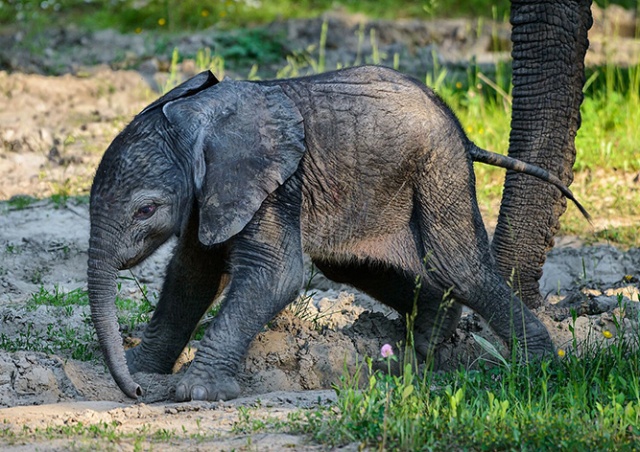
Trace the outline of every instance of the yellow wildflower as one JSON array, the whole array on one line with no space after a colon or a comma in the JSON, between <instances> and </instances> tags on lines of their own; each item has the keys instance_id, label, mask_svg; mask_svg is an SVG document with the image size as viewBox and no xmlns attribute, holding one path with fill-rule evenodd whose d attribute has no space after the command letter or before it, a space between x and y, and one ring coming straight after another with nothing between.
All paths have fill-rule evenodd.
<instances>
[{"instance_id":1,"label":"yellow wildflower","mask_svg":"<svg viewBox=\"0 0 640 452\"><path fill-rule=\"evenodd\" d=\"M207 9L203 9L201 12L201 17L205 18L209 16L209 11Z\"/></svg>"},{"instance_id":2,"label":"yellow wildflower","mask_svg":"<svg viewBox=\"0 0 640 452\"><path fill-rule=\"evenodd\" d=\"M140 34L142 32L142 28L140 27L136 27L138 28L134 28L136 29L134 30L136 34Z\"/></svg>"},{"instance_id":3,"label":"yellow wildflower","mask_svg":"<svg viewBox=\"0 0 640 452\"><path fill-rule=\"evenodd\" d=\"M166 24L166 20L165 18L161 18L159 19L158 20L158 25L163 26Z\"/></svg>"},{"instance_id":4,"label":"yellow wildflower","mask_svg":"<svg viewBox=\"0 0 640 452\"><path fill-rule=\"evenodd\" d=\"M563 349L558 349L557 352L558 357L563 358L565 357L566 353Z\"/></svg>"},{"instance_id":5,"label":"yellow wildflower","mask_svg":"<svg viewBox=\"0 0 640 452\"><path fill-rule=\"evenodd\" d=\"M605 338L609 339L613 337L613 334L608 330L603 330L603 332L602 333Z\"/></svg>"}]
</instances>

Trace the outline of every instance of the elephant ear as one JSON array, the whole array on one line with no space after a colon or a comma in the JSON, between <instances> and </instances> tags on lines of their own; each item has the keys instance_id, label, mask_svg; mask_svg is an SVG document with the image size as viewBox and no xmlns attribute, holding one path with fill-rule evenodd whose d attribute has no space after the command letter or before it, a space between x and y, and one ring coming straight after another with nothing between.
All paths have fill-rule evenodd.
<instances>
[{"instance_id":1,"label":"elephant ear","mask_svg":"<svg viewBox=\"0 0 640 452\"><path fill-rule=\"evenodd\" d=\"M303 118L292 100L277 86L260 85L249 82L223 82L213 88L184 99L164 105L163 111L178 136L179 147L190 147L194 157L194 183L200 211L199 240L209 246L226 241L244 229L267 197L288 179L296 170L305 151Z\"/></svg>"},{"instance_id":2,"label":"elephant ear","mask_svg":"<svg viewBox=\"0 0 640 452\"><path fill-rule=\"evenodd\" d=\"M163 106L168 103L177 99L190 96L212 86L216 85L219 81L211 71L204 71L182 83L152 103L139 113L140 116L151 110L157 107Z\"/></svg>"}]
</instances>

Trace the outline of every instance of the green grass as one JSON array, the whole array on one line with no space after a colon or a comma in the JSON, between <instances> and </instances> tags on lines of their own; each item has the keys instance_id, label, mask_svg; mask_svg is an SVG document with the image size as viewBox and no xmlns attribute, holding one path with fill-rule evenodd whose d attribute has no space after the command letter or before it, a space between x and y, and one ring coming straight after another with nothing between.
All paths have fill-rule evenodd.
<instances>
[{"instance_id":1,"label":"green grass","mask_svg":"<svg viewBox=\"0 0 640 452\"><path fill-rule=\"evenodd\" d=\"M623 69L610 65L589 71L584 101L581 108L582 124L576 139L577 160L574 167L575 177L572 189L580 202L587 207L595 220L596 230L592 229L575 207L570 205L561 219L561 234L575 234L589 241L610 241L623 246L638 246L639 241L631 226L640 220L640 190L637 184L637 175L640 170L640 156L638 149L640 132L640 64ZM426 79L455 111L470 138L480 146L496 152L506 153L508 147L510 116L510 98L511 88L508 68L499 66L494 81L479 76L469 69L468 81L452 83L437 74L432 74ZM485 219L492 223L497 217L504 181L504 170L479 164L475 166L477 182L478 200L485 213Z\"/></svg>"},{"instance_id":2,"label":"green grass","mask_svg":"<svg viewBox=\"0 0 640 452\"><path fill-rule=\"evenodd\" d=\"M178 429L159 428L154 430L150 423L134 429L129 428L120 421L99 421L94 423L77 421L72 419L60 425L52 425L41 427L24 426L22 430L13 429L1 423L10 423L11 419L0 419L0 445L21 446L36 450L45 446L46 441L55 441L54 444L60 444L60 440L69 440L68 444L58 447L65 450L83 451L96 450L119 450L124 449L136 451L159 450L171 450L180 444L198 445L201 450L217 450L217 442L220 438L220 433L203 433L199 418L195 422L197 430L193 428L188 428L183 425ZM251 439L247 438L247 447L251 449ZM208 444L209 439L212 443Z\"/></svg>"},{"instance_id":3,"label":"green grass","mask_svg":"<svg viewBox=\"0 0 640 452\"><path fill-rule=\"evenodd\" d=\"M37 327L33 322L29 322L16 335L10 336L4 333L0 333L0 349L12 352L20 350L26 350L61 355L84 361L96 360L99 355L97 338L88 313L89 300L88 293L85 289L80 288L69 291L65 291L56 285L51 291L43 286L29 298L25 304L26 311L33 311L43 306L49 307L52 312L61 318L73 316L78 308L83 308L80 313L83 318L83 322L79 329L64 325L51 323L46 325L46 329ZM148 298L146 286L139 286L142 296L142 300L135 300L117 295L115 303L119 313L117 318L125 331L132 331L139 325L148 323L153 306Z\"/></svg>"},{"instance_id":4,"label":"green grass","mask_svg":"<svg viewBox=\"0 0 640 452\"><path fill-rule=\"evenodd\" d=\"M65 293L60 287L55 285L52 292L43 286L40 287L38 292L32 294L31 298L27 301L26 306L27 310L34 310L41 306L50 306L64 308L76 306L88 306L89 304L88 293L83 289L75 289Z\"/></svg>"},{"instance_id":5,"label":"green grass","mask_svg":"<svg viewBox=\"0 0 640 452\"><path fill-rule=\"evenodd\" d=\"M276 430L308 434L316 441L332 448L354 443L380 450L592 450L634 450L640 446L640 331L624 332L621 318L614 317L616 331L596 333L584 344L579 344L574 336L573 350L580 348L581 352L559 350L557 359L520 365L513 360L502 365L491 367L481 364L476 372L463 369L449 373L418 372L408 363L399 375L372 369L372 360L368 359L355 375L345 375L335 387L338 398L336 406L296 412L286 422L257 419L249 412L245 413L236 429L242 432ZM573 324L569 327L574 327L577 316L574 311ZM386 358L389 367L394 357Z\"/></svg>"},{"instance_id":6,"label":"green grass","mask_svg":"<svg viewBox=\"0 0 640 452\"><path fill-rule=\"evenodd\" d=\"M119 310L118 321L128 331L133 331L139 325L148 323L150 319L150 313L155 309L152 303L149 299L149 293L148 289L145 285L141 285L132 272L130 277L119 276L121 280L129 280L134 281L141 296L141 300L137 300L130 298L124 298L120 296L121 286L118 282L118 294L115 301L116 306Z\"/></svg>"},{"instance_id":7,"label":"green grass","mask_svg":"<svg viewBox=\"0 0 640 452\"><path fill-rule=\"evenodd\" d=\"M50 354L58 354L82 361L90 361L95 359L99 356L97 338L92 327L82 328L82 332L72 327L48 324L45 330L38 330L32 322L26 324L24 329L20 330L17 335L9 336L4 333L0 333L0 348L9 352L24 351L35 351Z\"/></svg>"},{"instance_id":8,"label":"green grass","mask_svg":"<svg viewBox=\"0 0 640 452\"><path fill-rule=\"evenodd\" d=\"M501 17L509 10L509 0L481 0L444 2L437 0L418 2L406 0L367 0L363 1L347 0L336 2L329 0L208 1L202 2L192 0L169 2L162 0L152 0L141 3L133 0L112 1L96 0L89 2L81 0L52 0L44 2L33 0L3 2L0 11L0 24L17 22L38 24L73 21L93 29L104 28L114 28L130 32L146 30L179 31L202 29L216 25L220 28L244 26L248 24L266 23L280 18L313 17L333 8L340 8L351 13L363 13L369 16L382 18L450 16L487 16L495 5Z\"/></svg>"},{"instance_id":9,"label":"green grass","mask_svg":"<svg viewBox=\"0 0 640 452\"><path fill-rule=\"evenodd\" d=\"M614 244L622 245L635 244L640 244L640 229L636 224L631 226L612 227L600 230L595 232L591 242L605 241Z\"/></svg>"},{"instance_id":10,"label":"green grass","mask_svg":"<svg viewBox=\"0 0 640 452\"><path fill-rule=\"evenodd\" d=\"M11 197L7 202L9 209L14 210L23 210L27 208L39 200L31 196L23 195L17 195Z\"/></svg>"},{"instance_id":11,"label":"green grass","mask_svg":"<svg viewBox=\"0 0 640 452\"><path fill-rule=\"evenodd\" d=\"M69 177L63 185L51 184L52 191L51 195L42 197L26 195L16 195L5 201L0 201L0 213L4 212L24 210L31 208L40 201L47 200L57 209L62 209L70 205L85 205L89 203L89 196L88 194L90 181L82 180L72 180Z\"/></svg>"},{"instance_id":12,"label":"green grass","mask_svg":"<svg viewBox=\"0 0 640 452\"><path fill-rule=\"evenodd\" d=\"M263 24L274 20L301 17L313 17L332 9L340 9L350 13L361 13L370 17L390 19L403 18L460 17L490 17L507 18L510 8L510 0L427 0L419 2L408 0L280 0L199 1L191 0L172 2L164 0L150 0L143 2L132 0L109 1L105 0L86 1L82 0L5 0L0 2L0 24L24 23L32 27L75 22L92 29L115 28L125 31L159 30L172 32L202 29L214 26L219 28L232 27L243 27L249 24ZM598 5L619 4L629 9L637 8L636 0L595 0Z\"/></svg>"},{"instance_id":13,"label":"green grass","mask_svg":"<svg viewBox=\"0 0 640 452\"><path fill-rule=\"evenodd\" d=\"M30 428L26 426L21 432L0 426L0 439L6 445L19 445L39 443L44 440L52 440L67 439L71 441L68 447L72 450L120 450L125 443L133 451L152 450L156 444L162 450L162 444L173 443L177 440L183 439L191 443L199 443L207 439L207 435L186 432L183 426L183 432L178 432L162 428L153 431L148 424L129 432L123 432L120 427L122 423L118 421L89 423L77 422L62 425Z\"/></svg>"}]
</instances>

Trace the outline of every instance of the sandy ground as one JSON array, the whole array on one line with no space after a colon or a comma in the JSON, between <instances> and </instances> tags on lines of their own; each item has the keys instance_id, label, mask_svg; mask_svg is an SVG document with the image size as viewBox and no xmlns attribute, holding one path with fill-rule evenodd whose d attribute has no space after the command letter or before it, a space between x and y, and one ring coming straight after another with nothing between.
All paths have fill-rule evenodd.
<instances>
[{"instance_id":1,"label":"sandy ground","mask_svg":"<svg viewBox=\"0 0 640 452\"><path fill-rule=\"evenodd\" d=\"M138 404L126 399L113 382L100 357L86 306L59 307L36 305L33 297L43 290L62 293L86 288L86 251L88 243L88 205L80 201L59 202L66 195L86 194L101 154L116 133L155 96L141 73L96 66L78 76L50 77L0 72L0 200L14 200L0 203L0 369L0 429L23 434L95 424L119 433L147 432L150 438L173 432L163 444L179 450L244 449L267 450L311 450L319 448L300 435L243 433L236 428L247 406L253 419L267 416L283 419L292 412L330 403L336 397L330 389L346 369L353 371L359 358L378 355L382 343L401 343L406 335L400 318L368 297L317 275L296 306L285 311L255 339L240 371L242 397L231 402L174 404L171 400L172 385L181 374L165 377L138 374L146 395ZM640 272L640 250L622 251L607 245L585 246L572 237L563 237L548 257L541 286L547 302L536 312L548 328L557 347L568 348L572 338L570 308L579 313L574 329L579 340L589 337L606 342L601 333L606 329L615 333L613 317L620 318L624 328L633 328L637 313ZM453 338L439 352L437 359L441 369L469 366L486 357L470 333L480 334L492 341L498 341L475 314L467 311ZM48 440L45 434L35 434L16 440L0 435L2 450L59 450L105 447L103 436ZM146 288L151 302L156 301L172 246L171 242L132 272ZM120 296L140 301L142 296L130 273L122 273ZM125 309L122 313L123 334L130 346L142 332ZM19 206L16 195L57 196L58 201L45 200ZM128 450L140 446L124 438L106 446L118 450ZM185 352L183 362L188 362L198 344L194 340ZM95 355L87 361L72 358L76 352ZM618 294L630 306L622 312L618 305Z\"/></svg>"}]
</instances>

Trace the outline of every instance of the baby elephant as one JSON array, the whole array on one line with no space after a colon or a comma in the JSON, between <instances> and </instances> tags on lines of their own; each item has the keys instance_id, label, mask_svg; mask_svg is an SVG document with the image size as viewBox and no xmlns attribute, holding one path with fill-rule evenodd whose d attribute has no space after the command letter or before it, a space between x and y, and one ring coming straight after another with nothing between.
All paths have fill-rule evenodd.
<instances>
[{"instance_id":1,"label":"baby elephant","mask_svg":"<svg viewBox=\"0 0 640 452\"><path fill-rule=\"evenodd\" d=\"M460 316L460 304L442 307L445 292L480 314L507 344L517 342L529 358L553 352L552 342L543 324L524 306L497 271L476 200L473 160L526 172L555 184L573 201L572 193L556 178L536 167L479 149L465 135L455 116L429 88L401 74L381 67L359 67L305 78L260 82L217 81L210 72L200 73L148 106L112 141L99 166L91 189L88 282L92 316L102 350L113 377L123 392L134 399L143 392L130 374L138 371L169 373L207 308L224 291L222 306L202 340L194 360L175 390L177 401L230 399L239 395L236 371L252 339L272 318L297 296L303 283L303 252L330 278L350 284L404 314L412 311L417 276L421 279L415 334L421 352L451 335ZM115 307L117 271L140 263L173 235L179 236L157 307L139 346L124 353Z\"/></svg>"}]
</instances>

